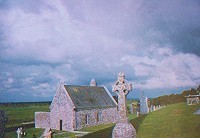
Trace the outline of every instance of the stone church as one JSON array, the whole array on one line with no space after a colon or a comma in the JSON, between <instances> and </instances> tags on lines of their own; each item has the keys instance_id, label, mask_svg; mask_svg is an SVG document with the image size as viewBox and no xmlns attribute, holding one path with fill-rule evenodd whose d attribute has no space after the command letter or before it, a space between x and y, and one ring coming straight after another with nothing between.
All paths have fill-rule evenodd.
<instances>
[{"instance_id":1,"label":"stone church","mask_svg":"<svg viewBox=\"0 0 200 138\"><path fill-rule=\"evenodd\" d=\"M38 128L50 128L58 130L61 130L72 131L81 129L85 127L99 125L99 124L116 123L117 121L117 104L116 102L110 93L106 88L107 87L97 86L95 81L93 79L90 83L90 86L82 86L68 85L60 84L57 89L56 93L50 106L50 112L36 112L35 115L35 127Z\"/></svg>"}]
</instances>

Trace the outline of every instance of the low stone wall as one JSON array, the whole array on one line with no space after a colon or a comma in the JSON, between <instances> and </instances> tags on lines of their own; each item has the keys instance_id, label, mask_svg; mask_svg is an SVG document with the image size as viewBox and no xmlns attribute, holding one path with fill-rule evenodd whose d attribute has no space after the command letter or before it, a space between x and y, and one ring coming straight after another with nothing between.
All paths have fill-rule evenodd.
<instances>
[{"instance_id":1,"label":"low stone wall","mask_svg":"<svg viewBox=\"0 0 200 138\"><path fill-rule=\"evenodd\" d=\"M35 112L35 128L45 128L50 127L50 112Z\"/></svg>"}]
</instances>

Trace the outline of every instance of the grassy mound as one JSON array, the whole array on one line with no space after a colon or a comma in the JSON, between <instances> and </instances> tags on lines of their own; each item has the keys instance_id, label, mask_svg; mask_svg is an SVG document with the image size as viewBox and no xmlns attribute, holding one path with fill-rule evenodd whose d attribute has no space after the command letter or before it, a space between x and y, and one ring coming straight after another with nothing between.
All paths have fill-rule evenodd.
<instances>
[{"instance_id":1,"label":"grassy mound","mask_svg":"<svg viewBox=\"0 0 200 138\"><path fill-rule=\"evenodd\" d=\"M138 138L143 137L141 138L161 137L165 137L169 138L173 137L178 138L189 138L189 137L193 138L200 137L200 115L195 115L193 114L196 110L200 108L200 105L190 106L186 105L186 103L178 103L180 104L176 104L170 105L162 109L155 112L149 113L149 114L145 116L141 116L141 117L131 121L131 122L135 127L137 131L137 134Z\"/></svg>"}]
</instances>

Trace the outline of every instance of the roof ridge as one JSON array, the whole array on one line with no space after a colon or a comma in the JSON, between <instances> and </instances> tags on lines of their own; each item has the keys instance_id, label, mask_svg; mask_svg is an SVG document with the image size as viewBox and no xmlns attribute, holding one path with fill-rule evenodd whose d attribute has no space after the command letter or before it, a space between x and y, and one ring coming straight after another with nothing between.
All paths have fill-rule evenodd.
<instances>
[{"instance_id":1,"label":"roof ridge","mask_svg":"<svg viewBox=\"0 0 200 138\"><path fill-rule=\"evenodd\" d=\"M104 88L104 86L95 86L83 85L70 85L64 84L64 86L68 86L81 87L100 87Z\"/></svg>"}]
</instances>

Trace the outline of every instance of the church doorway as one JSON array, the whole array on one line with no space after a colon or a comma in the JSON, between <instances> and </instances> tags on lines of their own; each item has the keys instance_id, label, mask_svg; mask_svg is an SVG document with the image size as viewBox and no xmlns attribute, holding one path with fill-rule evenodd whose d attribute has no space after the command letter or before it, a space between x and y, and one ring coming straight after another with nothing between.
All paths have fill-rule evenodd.
<instances>
[{"instance_id":1,"label":"church doorway","mask_svg":"<svg viewBox=\"0 0 200 138\"><path fill-rule=\"evenodd\" d=\"M62 120L60 120L60 130L62 130Z\"/></svg>"}]
</instances>

